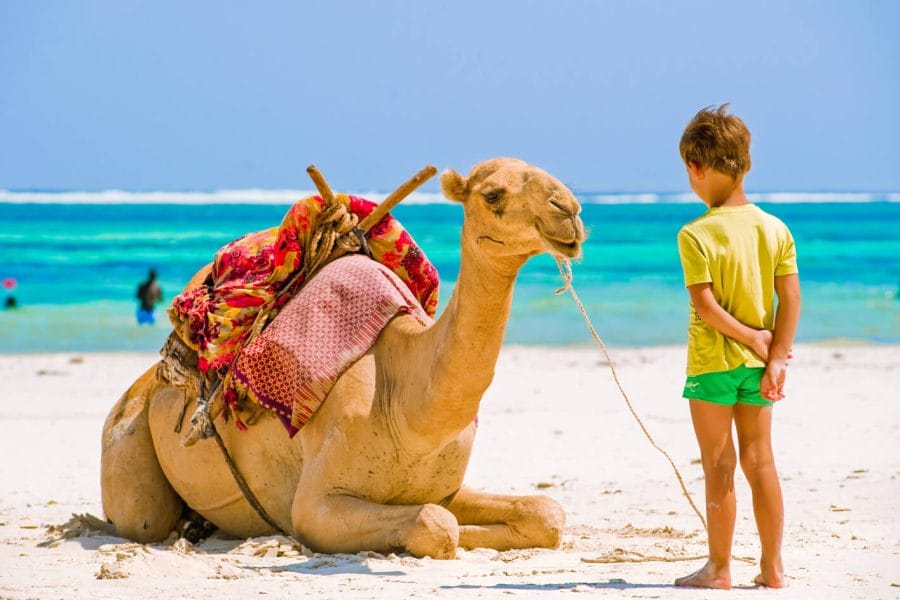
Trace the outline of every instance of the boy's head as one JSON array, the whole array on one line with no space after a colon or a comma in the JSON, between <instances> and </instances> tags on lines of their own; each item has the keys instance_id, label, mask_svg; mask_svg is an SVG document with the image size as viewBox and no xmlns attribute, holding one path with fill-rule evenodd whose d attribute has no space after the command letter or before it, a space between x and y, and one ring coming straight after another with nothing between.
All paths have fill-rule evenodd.
<instances>
[{"instance_id":1,"label":"boy's head","mask_svg":"<svg viewBox=\"0 0 900 600\"><path fill-rule=\"evenodd\" d=\"M738 117L727 113L728 103L716 107L712 106L700 110L687 125L682 136L679 147L682 159L689 168L692 164L697 167L714 170L736 179L750 170L751 163L750 152L750 133L743 121Z\"/></svg>"}]
</instances>

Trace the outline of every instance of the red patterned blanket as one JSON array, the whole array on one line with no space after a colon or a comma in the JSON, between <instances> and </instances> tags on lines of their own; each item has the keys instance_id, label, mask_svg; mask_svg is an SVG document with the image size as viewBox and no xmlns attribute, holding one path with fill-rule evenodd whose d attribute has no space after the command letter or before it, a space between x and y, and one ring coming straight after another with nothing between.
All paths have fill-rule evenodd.
<instances>
[{"instance_id":1,"label":"red patterned blanket","mask_svg":"<svg viewBox=\"0 0 900 600\"><path fill-rule=\"evenodd\" d=\"M284 307L267 329L244 348L232 366L234 387L247 397L276 412L292 436L309 420L341 375L370 348L386 324L399 312L411 314L425 325L432 321L407 287L393 271L364 256L352 255L331 262L309 281Z\"/></svg>"},{"instance_id":2,"label":"red patterned blanket","mask_svg":"<svg viewBox=\"0 0 900 600\"><path fill-rule=\"evenodd\" d=\"M285 289L303 265L304 251L315 231L325 203L319 196L311 196L297 202L290 208L279 226L245 235L221 248L215 255L211 274L212 282L187 289L174 299L168 313L178 336L198 352L198 367L203 374L213 371L224 377L233 366L238 349L244 344L261 309L274 301L275 308L283 312L295 296L296 286L306 284L301 278L292 282L291 289ZM364 260L385 266L378 273L391 272L394 282L402 282L403 302L399 302L395 294L381 310L392 302L398 305L391 316L400 310L419 315L409 304L409 299L426 318L433 316L437 306L439 282L437 271L406 230L391 215L387 215L365 235L373 261ZM255 400L278 411L287 411L291 422L302 424L305 420L301 409L295 419L292 401L286 397L270 395L271 390L263 384L257 363L242 363L245 391ZM339 194L334 197L361 220L373 210L376 204L362 198ZM311 343L302 342L291 345L314 353L308 357L293 357L297 364L310 368L309 359L319 353ZM330 311L349 325L352 321L338 305L316 313L324 319ZM254 351L267 364L277 364L259 347L265 342L259 342ZM236 400L235 389L225 390L227 404L233 408ZM348 339L333 328L332 332L337 336L329 344L346 343ZM347 364L320 366L329 372L346 369ZM315 367L311 381L322 382L320 367ZM317 343L325 343L323 330L317 332ZM273 329L282 318L280 313L268 327ZM351 348L356 353L359 341L354 338ZM279 359L276 363L282 367L288 363ZM229 380L238 379L236 371ZM274 341L274 333L266 339Z\"/></svg>"}]
</instances>

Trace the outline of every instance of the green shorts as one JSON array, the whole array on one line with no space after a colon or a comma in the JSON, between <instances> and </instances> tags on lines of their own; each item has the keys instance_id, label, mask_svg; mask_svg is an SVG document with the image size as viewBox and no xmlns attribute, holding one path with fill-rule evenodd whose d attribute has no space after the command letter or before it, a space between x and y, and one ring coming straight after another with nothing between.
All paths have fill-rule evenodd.
<instances>
[{"instance_id":1,"label":"green shorts","mask_svg":"<svg viewBox=\"0 0 900 600\"><path fill-rule=\"evenodd\" d=\"M742 365L732 370L706 373L687 377L683 392L684 398L701 400L727 406L732 406L738 403L759 406L770 406L774 403L763 399L760 394L760 381L766 369L759 367L751 368Z\"/></svg>"}]
</instances>

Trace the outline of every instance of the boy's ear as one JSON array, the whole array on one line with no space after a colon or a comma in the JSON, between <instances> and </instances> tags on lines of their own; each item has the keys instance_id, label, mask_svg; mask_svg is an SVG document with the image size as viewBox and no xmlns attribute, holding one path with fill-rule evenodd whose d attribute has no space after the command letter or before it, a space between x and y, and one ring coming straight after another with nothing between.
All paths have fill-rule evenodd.
<instances>
[{"instance_id":1,"label":"boy's ear","mask_svg":"<svg viewBox=\"0 0 900 600\"><path fill-rule=\"evenodd\" d=\"M691 175L698 179L703 179L705 173L705 169L701 166L695 162L692 161L687 163L687 169Z\"/></svg>"},{"instance_id":2,"label":"boy's ear","mask_svg":"<svg viewBox=\"0 0 900 600\"><path fill-rule=\"evenodd\" d=\"M464 202L467 196L466 182L457 172L452 169L447 169L441 175L440 180L443 193L449 199L460 203Z\"/></svg>"}]
</instances>

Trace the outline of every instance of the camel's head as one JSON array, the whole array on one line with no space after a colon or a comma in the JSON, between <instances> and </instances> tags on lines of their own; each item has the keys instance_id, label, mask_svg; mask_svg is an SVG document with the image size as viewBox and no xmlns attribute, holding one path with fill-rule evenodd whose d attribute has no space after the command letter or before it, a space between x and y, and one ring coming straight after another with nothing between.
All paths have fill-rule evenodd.
<instances>
[{"instance_id":1,"label":"camel's head","mask_svg":"<svg viewBox=\"0 0 900 600\"><path fill-rule=\"evenodd\" d=\"M580 255L581 245L585 238L584 227L579 214L582 208L571 191L558 180L546 172L521 160L509 158L496 158L475 165L466 179L451 169L441 174L441 183L444 194L450 199L463 203L465 212L465 224L464 235L474 241L478 248L497 256L526 258L546 251L558 257L574 258Z\"/></svg>"}]
</instances>

